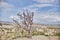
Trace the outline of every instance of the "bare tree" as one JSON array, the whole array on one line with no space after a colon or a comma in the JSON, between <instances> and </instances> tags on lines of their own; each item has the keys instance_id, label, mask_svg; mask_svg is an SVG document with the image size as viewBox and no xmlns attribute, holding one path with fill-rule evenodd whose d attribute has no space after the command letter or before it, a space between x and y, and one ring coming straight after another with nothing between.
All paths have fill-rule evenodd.
<instances>
[{"instance_id":1,"label":"bare tree","mask_svg":"<svg viewBox=\"0 0 60 40\"><path fill-rule=\"evenodd\" d=\"M25 12L23 12L22 16L21 14L17 14L20 18L22 20L22 24L25 25L25 29L28 33L28 35L26 36L30 37L31 29L31 25L33 24L33 20L34 12L30 13L27 9L25 14Z\"/></svg>"},{"instance_id":2,"label":"bare tree","mask_svg":"<svg viewBox=\"0 0 60 40\"><path fill-rule=\"evenodd\" d=\"M21 28L22 28L28 32L27 36L30 37L31 35L30 36L31 32L31 25L33 24L33 20L34 12L30 12L26 9L27 10L22 12L24 13L20 14L18 13L17 15L19 18L22 24L25 26L23 28L18 21L19 20L16 20L12 17L11 17L14 22L19 26L18 28L20 27ZM21 20L22 20L23 21L21 21ZM20 29L18 29L18 30L19 30Z\"/></svg>"}]
</instances>

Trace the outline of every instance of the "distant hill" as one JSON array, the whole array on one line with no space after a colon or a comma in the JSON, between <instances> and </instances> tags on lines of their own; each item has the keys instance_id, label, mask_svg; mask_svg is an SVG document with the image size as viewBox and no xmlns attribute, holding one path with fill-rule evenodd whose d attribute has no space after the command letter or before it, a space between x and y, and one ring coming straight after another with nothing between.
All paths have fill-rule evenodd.
<instances>
[{"instance_id":1,"label":"distant hill","mask_svg":"<svg viewBox=\"0 0 60 40\"><path fill-rule=\"evenodd\" d=\"M0 24L8 25L12 23L12 22L0 21Z\"/></svg>"},{"instance_id":2,"label":"distant hill","mask_svg":"<svg viewBox=\"0 0 60 40\"><path fill-rule=\"evenodd\" d=\"M52 25L54 24L40 24L34 23L33 26L36 27L40 27L38 28L43 27L43 28L46 27L56 27L60 28L60 25L56 24ZM14 25L12 24L16 25L12 22L0 21L0 24L7 25Z\"/></svg>"}]
</instances>

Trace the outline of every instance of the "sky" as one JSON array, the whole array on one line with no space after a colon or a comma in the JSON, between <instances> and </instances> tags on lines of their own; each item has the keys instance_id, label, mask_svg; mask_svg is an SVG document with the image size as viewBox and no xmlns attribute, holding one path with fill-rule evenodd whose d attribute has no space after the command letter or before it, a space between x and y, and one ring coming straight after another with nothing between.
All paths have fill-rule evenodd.
<instances>
[{"instance_id":1,"label":"sky","mask_svg":"<svg viewBox=\"0 0 60 40\"><path fill-rule=\"evenodd\" d=\"M34 12L34 16L33 20L34 18L33 22L35 23L46 24L60 24L60 1L58 0L0 0L0 21L10 21L11 23L12 19L9 17L13 16L17 16L15 15L18 13L22 13L24 9L28 9L30 12ZM18 17L14 17L16 18Z\"/></svg>"}]
</instances>

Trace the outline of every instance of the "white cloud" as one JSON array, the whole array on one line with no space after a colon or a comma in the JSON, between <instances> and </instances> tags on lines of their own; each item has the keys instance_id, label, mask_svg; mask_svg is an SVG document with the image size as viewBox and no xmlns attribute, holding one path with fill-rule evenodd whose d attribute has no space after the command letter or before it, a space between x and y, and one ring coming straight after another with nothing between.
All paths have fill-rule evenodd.
<instances>
[{"instance_id":1,"label":"white cloud","mask_svg":"<svg viewBox=\"0 0 60 40\"><path fill-rule=\"evenodd\" d=\"M28 9L32 12L32 11L36 13L39 8L41 9L42 8L51 6L50 7L55 6L56 5L48 4L32 4L34 5L30 5L19 10Z\"/></svg>"},{"instance_id":2,"label":"white cloud","mask_svg":"<svg viewBox=\"0 0 60 40\"><path fill-rule=\"evenodd\" d=\"M51 4L32 4L34 5L30 5L24 8L31 8L29 9L36 8L41 8L49 6L55 6Z\"/></svg>"},{"instance_id":3,"label":"white cloud","mask_svg":"<svg viewBox=\"0 0 60 40\"><path fill-rule=\"evenodd\" d=\"M3 2L3 0L0 4L0 9L1 7L0 11L1 9L1 13L9 13L13 11L14 7L14 6L6 2Z\"/></svg>"},{"instance_id":4,"label":"white cloud","mask_svg":"<svg viewBox=\"0 0 60 40\"><path fill-rule=\"evenodd\" d=\"M22 9L28 9L35 12L39 9L46 7L54 7L56 8L58 6L53 4L48 3L44 4L44 3L41 4L37 3L38 4L33 4L26 7L20 9L19 11ZM36 1L40 2L46 2L44 1L49 2L55 2L57 0L32 0L34 1L38 2ZM50 11L52 11L52 9L47 10ZM53 8L53 9L54 9L55 8Z\"/></svg>"},{"instance_id":5,"label":"white cloud","mask_svg":"<svg viewBox=\"0 0 60 40\"><path fill-rule=\"evenodd\" d=\"M18 11L15 7L14 5L10 4L7 2L2 1L1 3L0 1L0 8L1 12L0 12L2 20L1 18L1 21L10 21L10 20L9 16L17 14L16 13L16 11Z\"/></svg>"},{"instance_id":6,"label":"white cloud","mask_svg":"<svg viewBox=\"0 0 60 40\"><path fill-rule=\"evenodd\" d=\"M39 23L43 22L48 23L46 22L52 23L56 23L60 21L60 15L54 12L48 12L44 13L45 12L41 13L35 13L34 20L34 22L38 22Z\"/></svg>"},{"instance_id":7,"label":"white cloud","mask_svg":"<svg viewBox=\"0 0 60 40\"><path fill-rule=\"evenodd\" d=\"M7 7L5 8L9 7L12 7L12 5L11 5L6 2L0 2L0 7Z\"/></svg>"},{"instance_id":8,"label":"white cloud","mask_svg":"<svg viewBox=\"0 0 60 40\"><path fill-rule=\"evenodd\" d=\"M51 3L55 4L59 2L59 0L32 0L35 1L39 3Z\"/></svg>"},{"instance_id":9,"label":"white cloud","mask_svg":"<svg viewBox=\"0 0 60 40\"><path fill-rule=\"evenodd\" d=\"M14 18L14 20L18 20L19 21L20 20L18 16L16 15L14 16L10 16L9 18L13 20Z\"/></svg>"},{"instance_id":10,"label":"white cloud","mask_svg":"<svg viewBox=\"0 0 60 40\"><path fill-rule=\"evenodd\" d=\"M53 14L52 15L48 14L45 14L41 17L45 20L51 22L56 22L60 21L60 16Z\"/></svg>"}]
</instances>

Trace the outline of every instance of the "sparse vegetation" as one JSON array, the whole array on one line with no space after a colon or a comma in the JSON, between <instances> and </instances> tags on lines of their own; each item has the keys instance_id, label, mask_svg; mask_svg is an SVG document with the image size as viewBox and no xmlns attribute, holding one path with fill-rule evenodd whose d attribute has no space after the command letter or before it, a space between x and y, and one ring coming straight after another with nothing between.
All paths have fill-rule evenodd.
<instances>
[{"instance_id":1,"label":"sparse vegetation","mask_svg":"<svg viewBox=\"0 0 60 40\"><path fill-rule=\"evenodd\" d=\"M60 36L60 33L56 33L55 36Z\"/></svg>"},{"instance_id":2,"label":"sparse vegetation","mask_svg":"<svg viewBox=\"0 0 60 40\"><path fill-rule=\"evenodd\" d=\"M39 35L44 35L44 32L42 32L32 31L32 36Z\"/></svg>"},{"instance_id":3,"label":"sparse vegetation","mask_svg":"<svg viewBox=\"0 0 60 40\"><path fill-rule=\"evenodd\" d=\"M5 32L3 36L0 36L1 38L4 38L4 40L12 40L12 39L15 39L20 37L27 37L27 31L25 31L23 30L19 32L19 31L15 31L15 32L6 32L6 33ZM46 35L44 34L44 32L39 32L35 30L31 30L31 34L32 36L36 36L36 35L45 35L45 36L60 36L60 33L56 33L55 35ZM5 30L11 30L6 28L0 28L1 30L0 31L1 33L3 33L3 31L5 31ZM2 32L1 30L3 30Z\"/></svg>"}]
</instances>

